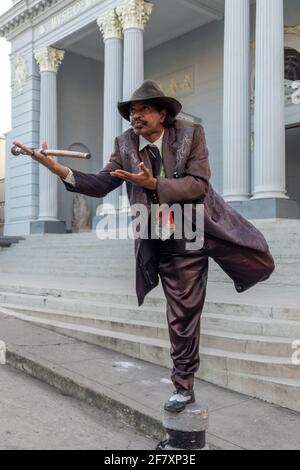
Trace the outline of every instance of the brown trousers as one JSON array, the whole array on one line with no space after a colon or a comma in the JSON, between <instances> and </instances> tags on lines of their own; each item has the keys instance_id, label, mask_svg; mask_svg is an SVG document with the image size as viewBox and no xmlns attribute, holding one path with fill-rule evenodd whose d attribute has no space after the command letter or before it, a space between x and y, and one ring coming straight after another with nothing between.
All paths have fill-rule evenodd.
<instances>
[{"instance_id":1,"label":"brown trousers","mask_svg":"<svg viewBox=\"0 0 300 470\"><path fill-rule=\"evenodd\" d=\"M273 259L269 251L265 253L235 245L229 242L206 235L203 249L196 251L185 251L185 240L176 240L158 241L159 274L167 302L167 317L171 347L171 355L174 367L171 378L175 386L187 389L193 388L194 376L199 367L200 362L199 351L200 329L200 319L205 300L208 272L208 258L212 257L233 281L237 291L242 292L260 282L268 279L275 267Z\"/></svg>"}]
</instances>

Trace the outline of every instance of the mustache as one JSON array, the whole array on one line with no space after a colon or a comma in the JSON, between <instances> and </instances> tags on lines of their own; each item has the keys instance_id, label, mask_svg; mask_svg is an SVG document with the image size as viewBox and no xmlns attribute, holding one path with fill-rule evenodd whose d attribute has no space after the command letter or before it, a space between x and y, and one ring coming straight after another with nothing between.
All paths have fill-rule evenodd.
<instances>
[{"instance_id":1,"label":"mustache","mask_svg":"<svg viewBox=\"0 0 300 470\"><path fill-rule=\"evenodd\" d=\"M131 121L131 125L134 126L137 124L140 124L145 125L148 123L145 120L141 119L132 119Z\"/></svg>"}]
</instances>

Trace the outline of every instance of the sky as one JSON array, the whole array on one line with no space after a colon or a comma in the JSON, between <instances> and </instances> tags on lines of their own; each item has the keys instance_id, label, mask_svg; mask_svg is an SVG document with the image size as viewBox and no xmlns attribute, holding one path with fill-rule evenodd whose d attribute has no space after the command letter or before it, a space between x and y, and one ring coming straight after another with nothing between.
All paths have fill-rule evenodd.
<instances>
[{"instance_id":1,"label":"sky","mask_svg":"<svg viewBox=\"0 0 300 470\"><path fill-rule=\"evenodd\" d=\"M3 134L11 129L11 94L10 61L9 57L10 51L10 44L4 38L0 38L0 62L1 66L0 85L0 134ZM0 0L0 15L2 14L12 6L12 0Z\"/></svg>"}]
</instances>

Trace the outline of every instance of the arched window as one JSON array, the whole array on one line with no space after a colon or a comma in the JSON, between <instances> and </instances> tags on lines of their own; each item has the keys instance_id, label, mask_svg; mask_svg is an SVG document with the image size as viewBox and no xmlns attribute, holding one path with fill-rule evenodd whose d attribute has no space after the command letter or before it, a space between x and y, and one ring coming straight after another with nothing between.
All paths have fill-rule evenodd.
<instances>
[{"instance_id":1,"label":"arched window","mask_svg":"<svg viewBox=\"0 0 300 470\"><path fill-rule=\"evenodd\" d=\"M68 150L72 151L76 151L84 153L90 153L89 150L84 144L76 142L69 146Z\"/></svg>"},{"instance_id":2,"label":"arched window","mask_svg":"<svg viewBox=\"0 0 300 470\"><path fill-rule=\"evenodd\" d=\"M295 81L300 80L300 54L297 50L290 48L285 48L285 79L292 81Z\"/></svg>"}]
</instances>

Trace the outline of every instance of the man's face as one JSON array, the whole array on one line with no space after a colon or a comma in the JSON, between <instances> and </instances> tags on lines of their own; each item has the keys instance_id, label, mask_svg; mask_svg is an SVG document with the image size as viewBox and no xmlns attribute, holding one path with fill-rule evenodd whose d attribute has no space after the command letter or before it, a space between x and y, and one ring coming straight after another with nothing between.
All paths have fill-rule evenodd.
<instances>
[{"instance_id":1,"label":"man's face","mask_svg":"<svg viewBox=\"0 0 300 470\"><path fill-rule=\"evenodd\" d=\"M164 127L163 124L165 120L166 116L166 110L158 111L155 106L146 102L132 102L130 109L130 120L134 131L136 135L141 135L146 138L152 135L158 134L162 132Z\"/></svg>"}]
</instances>

